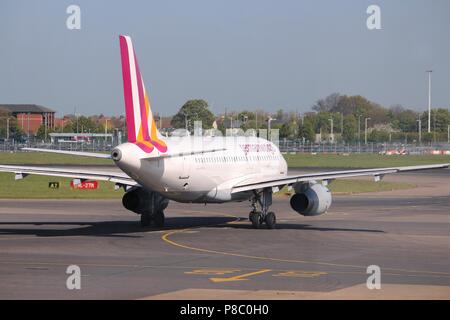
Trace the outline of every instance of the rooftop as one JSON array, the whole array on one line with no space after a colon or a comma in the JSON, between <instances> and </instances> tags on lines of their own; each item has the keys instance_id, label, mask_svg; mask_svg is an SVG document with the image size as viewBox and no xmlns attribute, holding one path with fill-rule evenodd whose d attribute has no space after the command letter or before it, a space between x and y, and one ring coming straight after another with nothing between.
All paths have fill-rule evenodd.
<instances>
[{"instance_id":1,"label":"rooftop","mask_svg":"<svg viewBox=\"0 0 450 320\"><path fill-rule=\"evenodd\" d=\"M0 104L0 110L3 110L12 113L55 113L55 111L46 107L34 104Z\"/></svg>"}]
</instances>

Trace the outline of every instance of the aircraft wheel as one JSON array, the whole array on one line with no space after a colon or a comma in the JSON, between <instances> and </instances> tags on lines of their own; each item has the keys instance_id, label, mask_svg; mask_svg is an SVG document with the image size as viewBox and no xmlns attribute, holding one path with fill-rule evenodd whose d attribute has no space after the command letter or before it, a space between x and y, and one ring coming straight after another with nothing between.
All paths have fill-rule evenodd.
<instances>
[{"instance_id":1,"label":"aircraft wheel","mask_svg":"<svg viewBox=\"0 0 450 320\"><path fill-rule=\"evenodd\" d=\"M163 227L164 225L165 219L164 212L161 210L156 212L153 217L153 221L156 227Z\"/></svg>"},{"instance_id":2,"label":"aircraft wheel","mask_svg":"<svg viewBox=\"0 0 450 320\"><path fill-rule=\"evenodd\" d=\"M265 222L269 230L270 229L274 229L276 225L276 216L274 212L268 212L265 218Z\"/></svg>"},{"instance_id":3,"label":"aircraft wheel","mask_svg":"<svg viewBox=\"0 0 450 320\"><path fill-rule=\"evenodd\" d=\"M150 215L144 213L140 215L141 226L143 227L147 227L151 225L151 220L152 220Z\"/></svg>"},{"instance_id":4,"label":"aircraft wheel","mask_svg":"<svg viewBox=\"0 0 450 320\"><path fill-rule=\"evenodd\" d=\"M252 223L253 228L258 229L260 228L261 224L261 213L257 212L255 212L250 215L250 220Z\"/></svg>"}]
</instances>

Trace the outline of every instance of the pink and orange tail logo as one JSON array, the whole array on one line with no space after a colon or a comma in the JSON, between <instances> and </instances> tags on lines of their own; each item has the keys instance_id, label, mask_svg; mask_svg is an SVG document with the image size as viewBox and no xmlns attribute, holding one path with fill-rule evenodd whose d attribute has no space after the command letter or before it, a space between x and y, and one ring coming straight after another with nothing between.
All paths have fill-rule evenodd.
<instances>
[{"instance_id":1,"label":"pink and orange tail logo","mask_svg":"<svg viewBox=\"0 0 450 320\"><path fill-rule=\"evenodd\" d=\"M145 88L144 84L134 50L132 42L130 37L120 35L120 44L125 105L126 113L126 118L128 130L128 142L134 143L147 153L151 153L155 147L160 152L167 152L167 145L158 136L158 132L150 106L148 94Z\"/></svg>"}]
</instances>

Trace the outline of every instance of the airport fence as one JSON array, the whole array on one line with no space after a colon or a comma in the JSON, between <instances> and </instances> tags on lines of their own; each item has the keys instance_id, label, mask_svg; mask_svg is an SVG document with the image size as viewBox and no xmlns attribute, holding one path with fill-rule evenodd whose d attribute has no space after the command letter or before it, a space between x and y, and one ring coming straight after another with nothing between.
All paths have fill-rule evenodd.
<instances>
[{"instance_id":1,"label":"airport fence","mask_svg":"<svg viewBox=\"0 0 450 320\"><path fill-rule=\"evenodd\" d=\"M282 153L309 153L313 154L318 153L327 153L342 154L359 153L382 154L450 154L450 144L446 143L415 144L387 143L376 143L368 142L367 144L363 143L304 143L298 140L285 140L281 139L279 143L279 148Z\"/></svg>"},{"instance_id":2,"label":"airport fence","mask_svg":"<svg viewBox=\"0 0 450 320\"><path fill-rule=\"evenodd\" d=\"M330 143L304 143L300 140L294 140L280 139L279 144L279 148L282 153L288 153L292 154L299 153L332 153L337 154L358 153L381 154L450 154L450 144L446 143L412 144L390 143ZM41 143L37 142L21 143L17 143L13 141L0 142L0 152L16 152L25 147L87 152L110 152L117 144L109 141L97 140L87 143L82 141L75 142Z\"/></svg>"},{"instance_id":3,"label":"airport fence","mask_svg":"<svg viewBox=\"0 0 450 320\"><path fill-rule=\"evenodd\" d=\"M4 142L0 143L0 152L14 152L21 151L22 148L38 148L51 149L72 151L95 152L108 152L112 150L117 144L111 144L111 142L102 141L92 141L88 143L84 142L68 142L46 143L32 142L24 143L11 141L9 142Z\"/></svg>"}]
</instances>

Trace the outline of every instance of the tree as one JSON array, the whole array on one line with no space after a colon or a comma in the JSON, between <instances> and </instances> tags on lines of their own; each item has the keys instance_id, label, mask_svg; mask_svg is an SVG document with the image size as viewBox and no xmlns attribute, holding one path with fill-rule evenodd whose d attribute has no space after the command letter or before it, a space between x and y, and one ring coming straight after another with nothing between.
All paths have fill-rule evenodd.
<instances>
[{"instance_id":1,"label":"tree","mask_svg":"<svg viewBox=\"0 0 450 320\"><path fill-rule=\"evenodd\" d=\"M389 133L385 131L376 130L372 130L368 135L368 141L371 142L384 142L389 140Z\"/></svg>"},{"instance_id":2,"label":"tree","mask_svg":"<svg viewBox=\"0 0 450 320\"><path fill-rule=\"evenodd\" d=\"M10 140L14 139L16 141L23 141L24 136L24 132L22 131L16 118L11 116L9 113L0 111L0 138L5 139L6 139L7 135L7 120L9 117L9 138Z\"/></svg>"},{"instance_id":3,"label":"tree","mask_svg":"<svg viewBox=\"0 0 450 320\"><path fill-rule=\"evenodd\" d=\"M305 141L313 142L315 139L315 134L314 125L312 119L309 117L305 117L303 123L304 124L300 126L299 131L300 138L301 138Z\"/></svg>"},{"instance_id":4,"label":"tree","mask_svg":"<svg viewBox=\"0 0 450 320\"><path fill-rule=\"evenodd\" d=\"M101 129L91 118L84 116L78 117L78 121L76 118L72 122L72 132L79 133L89 132L94 133L101 133Z\"/></svg>"},{"instance_id":5,"label":"tree","mask_svg":"<svg viewBox=\"0 0 450 320\"><path fill-rule=\"evenodd\" d=\"M352 142L356 140L357 131L357 121L354 115L348 115L344 117L344 122L343 137L344 141L348 142Z\"/></svg>"},{"instance_id":6,"label":"tree","mask_svg":"<svg viewBox=\"0 0 450 320\"><path fill-rule=\"evenodd\" d=\"M57 131L51 128L52 127L47 127L47 130L45 124L41 124L41 125L36 133L36 138L41 140L45 140L47 139L49 134L54 132Z\"/></svg>"},{"instance_id":7,"label":"tree","mask_svg":"<svg viewBox=\"0 0 450 320\"><path fill-rule=\"evenodd\" d=\"M239 120L241 121L241 125L240 127L244 132L251 128L255 129L256 124L255 121L255 113L250 111L244 110L245 111L241 111L237 116L237 120Z\"/></svg>"},{"instance_id":8,"label":"tree","mask_svg":"<svg viewBox=\"0 0 450 320\"><path fill-rule=\"evenodd\" d=\"M450 123L450 113L448 109L444 109L440 108L438 109L433 109L432 112L432 119L431 117L432 125L432 130L438 132L447 132L448 128L448 126Z\"/></svg>"},{"instance_id":9,"label":"tree","mask_svg":"<svg viewBox=\"0 0 450 320\"><path fill-rule=\"evenodd\" d=\"M438 108L440 109L431 109L431 132L441 132L445 133L448 129L448 125L450 124L450 111L447 109ZM427 131L428 127L428 111L424 111L420 116L422 125L422 130L423 132Z\"/></svg>"},{"instance_id":10,"label":"tree","mask_svg":"<svg viewBox=\"0 0 450 320\"><path fill-rule=\"evenodd\" d=\"M171 125L175 128L186 128L186 120L188 123L188 129L191 133L193 131L194 121L202 121L202 128L211 128L212 124L214 121L214 115L209 109L208 104L205 100L199 99L194 100L188 100L180 109L176 115L172 118Z\"/></svg>"},{"instance_id":11,"label":"tree","mask_svg":"<svg viewBox=\"0 0 450 320\"><path fill-rule=\"evenodd\" d=\"M14 139L16 141L23 142L24 140L25 134L23 130L18 126L17 121L16 124L12 126L10 125L10 139Z\"/></svg>"},{"instance_id":12,"label":"tree","mask_svg":"<svg viewBox=\"0 0 450 320\"><path fill-rule=\"evenodd\" d=\"M283 121L285 117L285 114L283 110L281 109L279 109L273 116L272 114L272 118L274 118L278 120L279 121Z\"/></svg>"},{"instance_id":13,"label":"tree","mask_svg":"<svg viewBox=\"0 0 450 320\"><path fill-rule=\"evenodd\" d=\"M364 117L370 117L373 123L377 124L380 123L385 123L389 121L388 113L386 109L379 105L359 95L355 96L347 96L345 95L340 98L338 103L336 107L330 110L332 112L336 112L343 113L345 117L345 115L353 114L356 118L360 115Z\"/></svg>"},{"instance_id":14,"label":"tree","mask_svg":"<svg viewBox=\"0 0 450 320\"><path fill-rule=\"evenodd\" d=\"M321 133L330 132L331 130L331 124L330 119L333 115L329 112L320 112L316 114L315 125L315 132L323 132Z\"/></svg>"},{"instance_id":15,"label":"tree","mask_svg":"<svg viewBox=\"0 0 450 320\"><path fill-rule=\"evenodd\" d=\"M328 96L324 99L319 99L312 108L314 111L321 112L328 112L335 111L338 105L341 98L340 94L338 93L333 93Z\"/></svg>"},{"instance_id":16,"label":"tree","mask_svg":"<svg viewBox=\"0 0 450 320\"><path fill-rule=\"evenodd\" d=\"M365 98L361 96L348 96L344 95L340 99L336 108L331 111L341 112L345 115L353 114L354 115L358 115L369 116L370 112L373 107L370 101Z\"/></svg>"},{"instance_id":17,"label":"tree","mask_svg":"<svg viewBox=\"0 0 450 320\"><path fill-rule=\"evenodd\" d=\"M296 122L294 121L288 121L290 122L283 123L281 126L279 133L280 138L283 138L294 139L297 137L298 133L298 127Z\"/></svg>"},{"instance_id":18,"label":"tree","mask_svg":"<svg viewBox=\"0 0 450 320\"><path fill-rule=\"evenodd\" d=\"M391 123L393 128L401 130L403 132L411 132L415 131L417 127L417 123L418 115L417 113L411 110L400 110L402 111L397 110L395 111L391 109L389 112L389 116L391 119Z\"/></svg>"}]
</instances>

